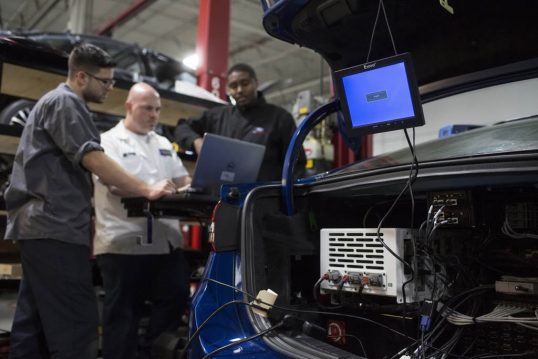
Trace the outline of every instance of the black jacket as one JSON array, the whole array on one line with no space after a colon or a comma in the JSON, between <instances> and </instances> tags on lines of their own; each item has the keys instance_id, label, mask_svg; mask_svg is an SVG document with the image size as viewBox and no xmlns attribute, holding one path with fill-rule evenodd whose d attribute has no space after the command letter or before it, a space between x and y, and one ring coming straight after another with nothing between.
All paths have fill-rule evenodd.
<instances>
[{"instance_id":1,"label":"black jacket","mask_svg":"<svg viewBox=\"0 0 538 359\"><path fill-rule=\"evenodd\" d=\"M235 106L229 105L217 107L205 111L201 118L180 121L174 132L174 136L178 144L185 149L192 149L193 143L196 138L202 137L205 132L212 133L246 141L266 145L264 159L258 175L258 181L280 180L286 151L296 126L292 116L285 110L277 106L267 103L260 93L255 102L245 106ZM300 175L304 169L305 159L304 152L301 151L299 162L296 166L295 173Z\"/></svg>"}]
</instances>

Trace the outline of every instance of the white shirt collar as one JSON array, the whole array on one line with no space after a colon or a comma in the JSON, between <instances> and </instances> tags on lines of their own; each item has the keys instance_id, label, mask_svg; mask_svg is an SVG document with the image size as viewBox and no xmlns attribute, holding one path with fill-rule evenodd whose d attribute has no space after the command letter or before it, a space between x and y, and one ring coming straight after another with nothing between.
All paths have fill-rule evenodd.
<instances>
[{"instance_id":1,"label":"white shirt collar","mask_svg":"<svg viewBox=\"0 0 538 359\"><path fill-rule=\"evenodd\" d=\"M144 135L138 134L130 130L125 127L124 120L121 120L117 125L118 129L120 129L120 138L125 139L132 138L136 138L142 141L144 140L148 142L156 136L156 133L154 131L150 131L150 132Z\"/></svg>"}]
</instances>

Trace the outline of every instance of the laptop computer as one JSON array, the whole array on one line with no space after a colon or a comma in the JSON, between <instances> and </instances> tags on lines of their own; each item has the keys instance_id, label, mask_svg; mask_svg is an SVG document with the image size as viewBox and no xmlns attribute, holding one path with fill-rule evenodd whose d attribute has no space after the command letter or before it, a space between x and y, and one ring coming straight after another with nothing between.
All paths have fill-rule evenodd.
<instances>
[{"instance_id":1,"label":"laptop computer","mask_svg":"<svg viewBox=\"0 0 538 359\"><path fill-rule=\"evenodd\" d=\"M218 197L220 189L222 184L245 183L255 182L264 156L265 146L249 142L239 140L210 133L205 133L203 144L197 159L193 173L191 186L186 191L189 193L201 193Z\"/></svg>"}]
</instances>

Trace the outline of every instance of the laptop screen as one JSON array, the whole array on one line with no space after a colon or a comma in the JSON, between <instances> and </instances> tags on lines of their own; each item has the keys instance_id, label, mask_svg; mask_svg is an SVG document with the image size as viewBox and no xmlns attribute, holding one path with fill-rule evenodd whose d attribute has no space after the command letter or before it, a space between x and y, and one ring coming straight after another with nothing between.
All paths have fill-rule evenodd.
<instances>
[{"instance_id":1,"label":"laptop screen","mask_svg":"<svg viewBox=\"0 0 538 359\"><path fill-rule=\"evenodd\" d=\"M222 184L243 183L248 183L255 182L264 156L265 146L209 133L205 133L203 144L194 169L191 187L201 189L205 192L218 193Z\"/></svg>"}]
</instances>

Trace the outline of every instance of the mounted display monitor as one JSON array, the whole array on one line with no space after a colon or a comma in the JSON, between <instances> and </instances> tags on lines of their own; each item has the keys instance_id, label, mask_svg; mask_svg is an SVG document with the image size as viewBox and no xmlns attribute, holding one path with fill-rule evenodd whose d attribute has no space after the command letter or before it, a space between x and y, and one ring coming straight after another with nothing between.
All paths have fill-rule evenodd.
<instances>
[{"instance_id":1,"label":"mounted display monitor","mask_svg":"<svg viewBox=\"0 0 538 359\"><path fill-rule=\"evenodd\" d=\"M410 55L407 53L340 70L334 72L334 78L337 93L340 99L343 116L350 135L376 133L424 125L424 117Z\"/></svg>"}]
</instances>

